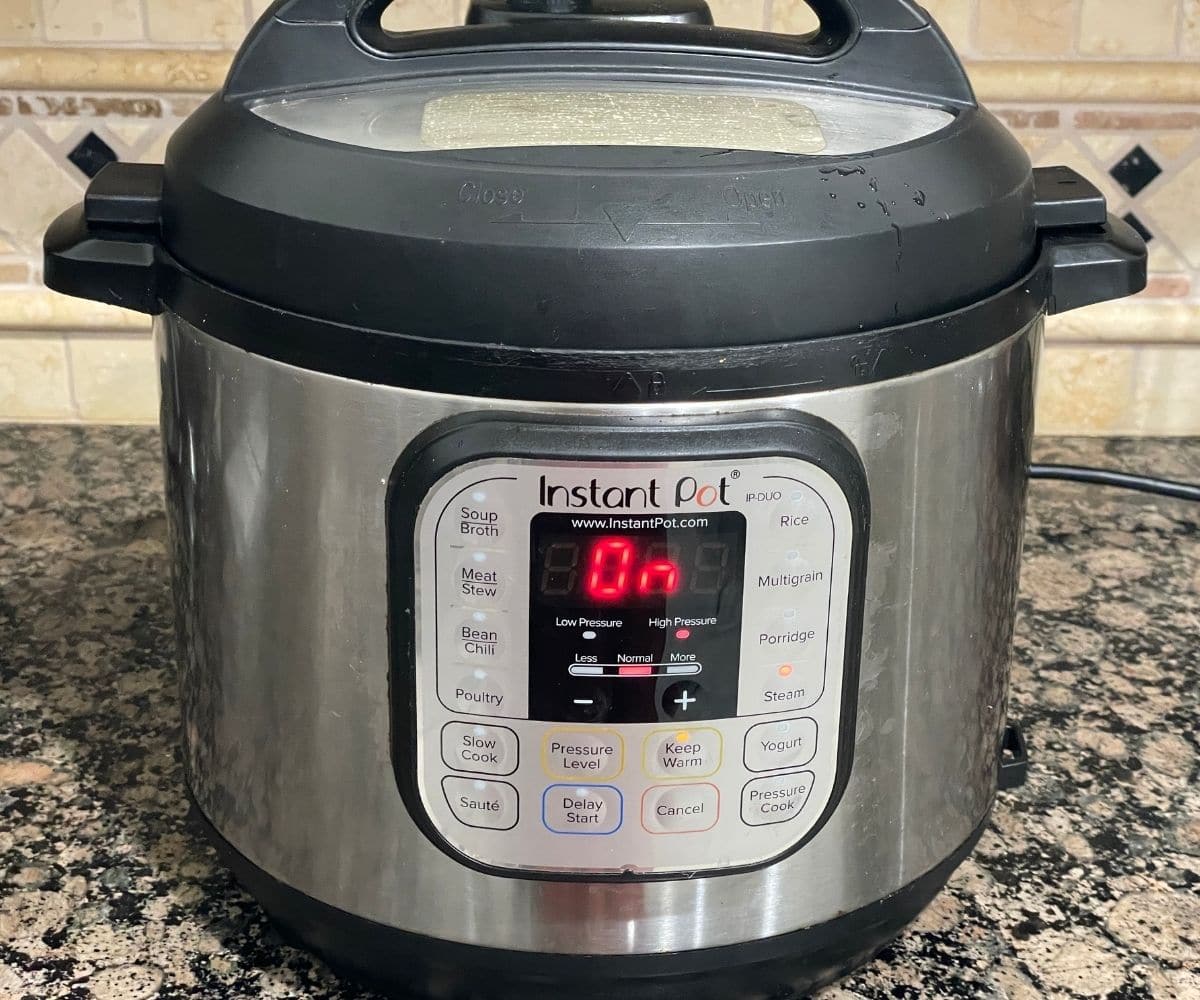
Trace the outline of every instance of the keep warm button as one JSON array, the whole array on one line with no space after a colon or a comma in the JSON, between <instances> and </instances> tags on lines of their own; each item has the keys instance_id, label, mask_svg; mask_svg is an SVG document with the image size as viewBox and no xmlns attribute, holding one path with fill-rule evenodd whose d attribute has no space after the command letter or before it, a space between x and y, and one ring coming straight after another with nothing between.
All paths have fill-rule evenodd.
<instances>
[{"instance_id":1,"label":"keep warm button","mask_svg":"<svg viewBox=\"0 0 1200 1000\"><path fill-rule=\"evenodd\" d=\"M809 771L755 779L745 785L742 794L741 813L742 821L748 826L760 826L785 823L800 815L810 795L815 775Z\"/></svg>"}]
</instances>

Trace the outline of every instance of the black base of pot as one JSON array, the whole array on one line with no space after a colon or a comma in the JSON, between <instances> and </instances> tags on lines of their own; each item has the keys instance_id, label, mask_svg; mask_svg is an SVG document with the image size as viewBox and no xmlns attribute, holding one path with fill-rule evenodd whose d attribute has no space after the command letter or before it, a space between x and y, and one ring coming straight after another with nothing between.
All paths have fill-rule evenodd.
<instances>
[{"instance_id":1,"label":"black base of pot","mask_svg":"<svg viewBox=\"0 0 1200 1000\"><path fill-rule=\"evenodd\" d=\"M954 854L924 876L886 898L812 928L737 945L666 954L630 956L575 956L509 951L460 944L412 934L347 913L289 887L256 866L224 840L196 807L192 814L240 883L252 894L289 940L321 956L336 970L392 996L432 1000L648 1000L795 1000L843 976L873 957L931 902L978 841L987 819Z\"/></svg>"}]
</instances>

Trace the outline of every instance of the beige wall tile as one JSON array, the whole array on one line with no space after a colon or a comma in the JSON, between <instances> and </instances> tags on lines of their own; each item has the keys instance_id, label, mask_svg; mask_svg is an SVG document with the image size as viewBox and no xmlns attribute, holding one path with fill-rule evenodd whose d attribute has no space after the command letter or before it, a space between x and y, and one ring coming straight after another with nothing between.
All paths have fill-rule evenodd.
<instances>
[{"instance_id":1,"label":"beige wall tile","mask_svg":"<svg viewBox=\"0 0 1200 1000\"><path fill-rule=\"evenodd\" d=\"M1178 249L1186 258L1192 267L1200 268L1200 159L1196 159L1175 176L1161 185L1158 190L1144 199L1145 207L1158 223L1164 226Z\"/></svg>"},{"instance_id":2,"label":"beige wall tile","mask_svg":"<svg viewBox=\"0 0 1200 1000\"><path fill-rule=\"evenodd\" d=\"M972 7L971 0L924 0L923 5L935 19L957 49L961 52L970 47L970 26Z\"/></svg>"},{"instance_id":3,"label":"beige wall tile","mask_svg":"<svg viewBox=\"0 0 1200 1000\"><path fill-rule=\"evenodd\" d=\"M976 48L989 55L1016 55L1051 56L1067 54L1073 49L1076 8L1075 0L982 0L978 6Z\"/></svg>"},{"instance_id":4,"label":"beige wall tile","mask_svg":"<svg viewBox=\"0 0 1200 1000\"><path fill-rule=\"evenodd\" d=\"M0 141L0 190L4 193L0 201L0 229L15 239L22 248L31 252L38 252L46 226L55 216L81 198L83 174L78 182L66 173L74 167L57 162L23 132L15 131Z\"/></svg>"},{"instance_id":5,"label":"beige wall tile","mask_svg":"<svg viewBox=\"0 0 1200 1000\"><path fill-rule=\"evenodd\" d=\"M1184 0L1184 12L1183 35L1181 42L1182 51L1186 54L1200 55L1200 0Z\"/></svg>"},{"instance_id":6,"label":"beige wall tile","mask_svg":"<svg viewBox=\"0 0 1200 1000\"><path fill-rule=\"evenodd\" d=\"M74 416L69 389L65 342L61 336L23 334L0 336L0 420L66 420Z\"/></svg>"},{"instance_id":7,"label":"beige wall tile","mask_svg":"<svg viewBox=\"0 0 1200 1000\"><path fill-rule=\"evenodd\" d=\"M396 0L384 12L381 23L387 30L400 32L450 26L459 21L454 0Z\"/></svg>"},{"instance_id":8,"label":"beige wall tile","mask_svg":"<svg viewBox=\"0 0 1200 1000\"><path fill-rule=\"evenodd\" d=\"M728 27L762 30L766 23L766 0L708 0L716 24Z\"/></svg>"},{"instance_id":9,"label":"beige wall tile","mask_svg":"<svg viewBox=\"0 0 1200 1000\"><path fill-rule=\"evenodd\" d=\"M92 44L113 41L132 41L144 38L144 28L141 5L137 0L44 0L44 13L46 36L52 41Z\"/></svg>"},{"instance_id":10,"label":"beige wall tile","mask_svg":"<svg viewBox=\"0 0 1200 1000\"><path fill-rule=\"evenodd\" d=\"M152 339L148 336L130 336L83 335L67 338L75 399L80 417L86 421L124 423L153 423L158 416L158 380Z\"/></svg>"},{"instance_id":11,"label":"beige wall tile","mask_svg":"<svg viewBox=\"0 0 1200 1000\"><path fill-rule=\"evenodd\" d=\"M0 292L0 330L50 329L76 331L81 330L149 330L150 319L145 315L92 301L59 294L37 285L23 287L13 286Z\"/></svg>"},{"instance_id":12,"label":"beige wall tile","mask_svg":"<svg viewBox=\"0 0 1200 1000\"><path fill-rule=\"evenodd\" d=\"M38 31L38 15L35 0L0 0L0 41L25 41L36 38Z\"/></svg>"},{"instance_id":13,"label":"beige wall tile","mask_svg":"<svg viewBox=\"0 0 1200 1000\"><path fill-rule=\"evenodd\" d=\"M1180 0L1137 0L1135 5L1126 0L1083 0L1080 24L1080 50L1083 54L1098 56L1126 56L1169 55L1175 51L1175 46Z\"/></svg>"},{"instance_id":14,"label":"beige wall tile","mask_svg":"<svg viewBox=\"0 0 1200 1000\"><path fill-rule=\"evenodd\" d=\"M775 0L769 2L770 16L770 30L774 32L793 34L806 34L819 28L821 22L809 5L802 0Z\"/></svg>"},{"instance_id":15,"label":"beige wall tile","mask_svg":"<svg viewBox=\"0 0 1200 1000\"><path fill-rule=\"evenodd\" d=\"M0 262L0 284L17 284L22 285L27 284L30 278L30 270L28 264L21 262Z\"/></svg>"},{"instance_id":16,"label":"beige wall tile","mask_svg":"<svg viewBox=\"0 0 1200 1000\"><path fill-rule=\"evenodd\" d=\"M1139 352L1133 401L1135 425L1133 431L1140 434L1190 435L1200 434L1200 391L1200 345L1194 346L1145 349Z\"/></svg>"},{"instance_id":17,"label":"beige wall tile","mask_svg":"<svg viewBox=\"0 0 1200 1000\"><path fill-rule=\"evenodd\" d=\"M1103 343L1128 345L1134 343L1200 343L1200 302L1154 299L1139 296L1096 305L1047 318L1047 338L1053 342L1072 342L1077 345Z\"/></svg>"},{"instance_id":18,"label":"beige wall tile","mask_svg":"<svg viewBox=\"0 0 1200 1000\"><path fill-rule=\"evenodd\" d=\"M217 43L230 47L239 45L247 30L244 0L146 0L149 38L153 41L177 44L196 43Z\"/></svg>"},{"instance_id":19,"label":"beige wall tile","mask_svg":"<svg viewBox=\"0 0 1200 1000\"><path fill-rule=\"evenodd\" d=\"M1127 347L1105 347L1058 345L1050 343L1043 353L1039 378L1036 426L1039 434L1113 434L1127 430L1131 421L1135 378L1136 349Z\"/></svg>"}]
</instances>

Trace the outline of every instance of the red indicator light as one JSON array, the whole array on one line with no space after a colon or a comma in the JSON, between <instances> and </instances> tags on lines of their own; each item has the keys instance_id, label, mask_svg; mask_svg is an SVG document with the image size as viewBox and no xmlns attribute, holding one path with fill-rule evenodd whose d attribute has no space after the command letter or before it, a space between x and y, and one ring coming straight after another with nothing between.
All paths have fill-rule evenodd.
<instances>
[{"instance_id":1,"label":"red indicator light","mask_svg":"<svg viewBox=\"0 0 1200 1000\"><path fill-rule=\"evenodd\" d=\"M682 640L688 639L691 634L690 629L686 628L679 628L675 633L675 638Z\"/></svg>"},{"instance_id":2,"label":"red indicator light","mask_svg":"<svg viewBox=\"0 0 1200 1000\"><path fill-rule=\"evenodd\" d=\"M593 547L589 560L589 570L586 577L585 588L588 595L598 600L612 601L623 597L628 591L630 579L630 566L633 560L634 548L631 540L620 538L606 538L598 541Z\"/></svg>"},{"instance_id":3,"label":"red indicator light","mask_svg":"<svg viewBox=\"0 0 1200 1000\"><path fill-rule=\"evenodd\" d=\"M644 596L673 594L679 589L680 573L678 565L669 559L654 559L643 564L638 576L637 587L638 594Z\"/></svg>"},{"instance_id":4,"label":"red indicator light","mask_svg":"<svg viewBox=\"0 0 1200 1000\"><path fill-rule=\"evenodd\" d=\"M654 665L636 665L632 666L626 665L619 667L618 672L619 676L649 676L654 674Z\"/></svg>"}]
</instances>

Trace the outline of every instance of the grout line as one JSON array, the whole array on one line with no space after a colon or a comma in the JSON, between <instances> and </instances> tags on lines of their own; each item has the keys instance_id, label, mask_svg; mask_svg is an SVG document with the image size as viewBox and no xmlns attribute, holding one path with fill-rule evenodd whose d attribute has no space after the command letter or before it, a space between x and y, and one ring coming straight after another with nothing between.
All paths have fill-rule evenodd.
<instances>
[{"instance_id":1,"label":"grout line","mask_svg":"<svg viewBox=\"0 0 1200 1000\"><path fill-rule=\"evenodd\" d=\"M83 420L78 400L75 376L75 361L72 348L71 337L64 333L62 337L65 355L65 365L68 381L67 385L69 405L76 420Z\"/></svg>"}]
</instances>

